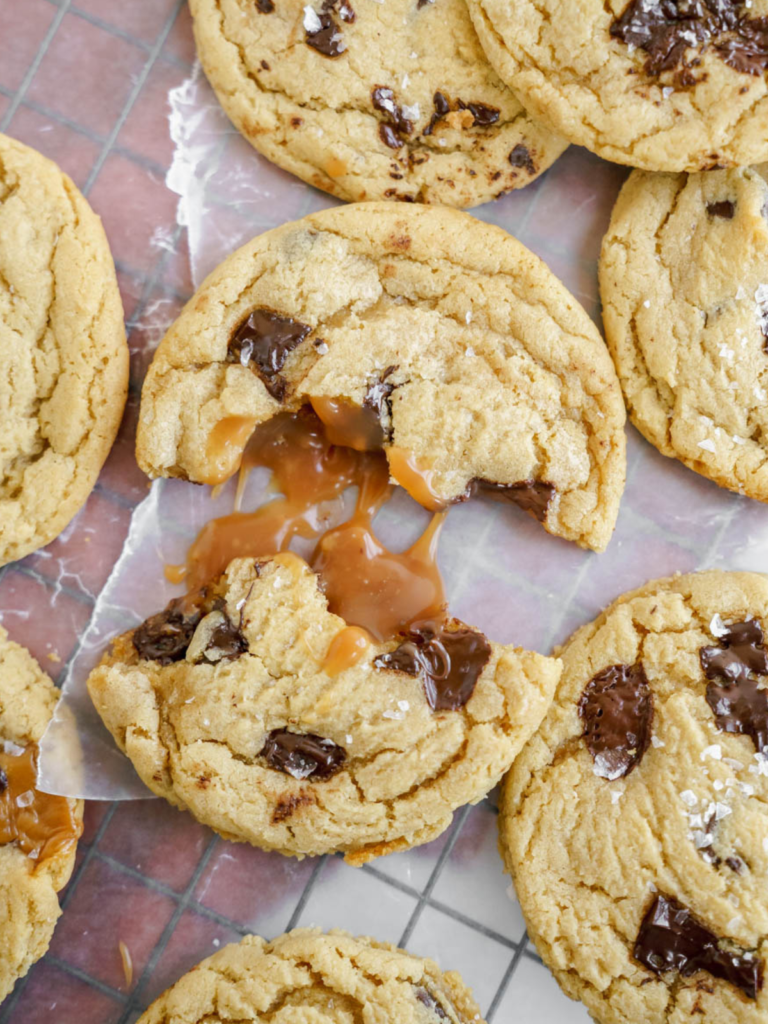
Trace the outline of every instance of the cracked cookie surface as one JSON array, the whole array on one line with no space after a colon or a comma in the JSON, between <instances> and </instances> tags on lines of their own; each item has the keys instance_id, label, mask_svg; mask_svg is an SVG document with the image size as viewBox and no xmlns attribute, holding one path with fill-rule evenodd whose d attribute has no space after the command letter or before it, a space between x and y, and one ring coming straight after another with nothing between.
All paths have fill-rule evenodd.
<instances>
[{"instance_id":1,"label":"cracked cookie surface","mask_svg":"<svg viewBox=\"0 0 768 1024\"><path fill-rule=\"evenodd\" d=\"M657 449L720 485L763 501L768 501L768 405L768 164L761 167L689 175L655 175L639 171L630 176L619 197L601 250L600 279L606 337L616 365L632 422Z\"/></svg>"},{"instance_id":2,"label":"cracked cookie surface","mask_svg":"<svg viewBox=\"0 0 768 1024\"><path fill-rule=\"evenodd\" d=\"M24 784L34 779L34 766L25 760L25 752L36 748L51 717L58 697L58 691L26 649L11 641L0 626L0 1003L14 985L47 950L60 912L57 894L67 882L74 867L76 844L82 825L82 803L57 797L35 796L18 784L21 779ZM49 832L43 827L46 820L53 826Z\"/></svg>"},{"instance_id":3,"label":"cracked cookie surface","mask_svg":"<svg viewBox=\"0 0 768 1024\"><path fill-rule=\"evenodd\" d=\"M39 153L4 135L0 137L0 565L20 558L54 540L85 502L118 431L127 392L128 358L121 303L111 254L100 222L69 178Z\"/></svg>"},{"instance_id":4,"label":"cracked cookie surface","mask_svg":"<svg viewBox=\"0 0 768 1024\"><path fill-rule=\"evenodd\" d=\"M326 669L332 646L347 627L343 619L329 612L317 577L297 555L286 553L267 559L235 559L217 586L218 601L184 620L170 609L118 639L88 680L89 693L105 723L148 787L227 837L291 855L314 855L343 850L352 864L426 842L443 832L457 807L480 800L498 781L544 715L560 672L557 661L522 650L489 643L475 633L486 652L474 681L455 710L433 710L424 677L376 661L398 647L398 641L370 642L358 661L331 674Z\"/></svg>"},{"instance_id":5,"label":"cracked cookie surface","mask_svg":"<svg viewBox=\"0 0 768 1024\"><path fill-rule=\"evenodd\" d=\"M438 203L461 207L472 206L529 183L560 155L568 144L534 121L489 65L475 33L464 0L356 0L315 0L309 5L300 0L193 0L191 6L198 50L204 69L227 114L245 137L270 160L312 184L345 200L384 199Z\"/></svg>"},{"instance_id":6,"label":"cracked cookie surface","mask_svg":"<svg viewBox=\"0 0 768 1024\"><path fill-rule=\"evenodd\" d=\"M472 994L456 971L442 973L434 962L366 937L354 937L337 929L325 934L316 929L296 929L269 942L252 935L204 960L156 1000L137 1024L219 1024L230 1020L292 1024L348 1024L352 1021L375 1021L379 1024L484 1024Z\"/></svg>"},{"instance_id":7,"label":"cracked cookie surface","mask_svg":"<svg viewBox=\"0 0 768 1024\"><path fill-rule=\"evenodd\" d=\"M768 0L592 0L582 0L574 17L556 0L509 2L505 0L469 0L470 13L483 46L497 71L533 115L558 133L609 160L652 171L702 171L710 168L749 165L768 160Z\"/></svg>"},{"instance_id":8,"label":"cracked cookie surface","mask_svg":"<svg viewBox=\"0 0 768 1024\"><path fill-rule=\"evenodd\" d=\"M560 651L564 671L550 712L511 770L501 799L500 847L537 949L568 995L582 999L595 1020L605 1024L681 1024L696 1018L719 1024L759 1024L768 1016L768 995L763 984L768 945L768 728L768 657L765 640L768 623L768 578L762 575L713 571L655 581L620 598L593 622L577 631Z\"/></svg>"},{"instance_id":9,"label":"cracked cookie surface","mask_svg":"<svg viewBox=\"0 0 768 1024\"><path fill-rule=\"evenodd\" d=\"M206 280L160 343L144 384L137 441L137 461L150 476L178 476L216 484L237 470L249 430L283 410L294 410L311 400L342 399L356 407L376 404L392 476L420 501L419 488L402 468L417 466L436 503L448 504L468 498L476 486L489 487L519 504L520 488L539 489L540 504L527 503L549 532L600 551L607 545L615 523L625 475L624 405L612 361L591 319L542 262L509 235L455 210L379 203L336 208L263 234L231 256Z\"/></svg>"}]
</instances>

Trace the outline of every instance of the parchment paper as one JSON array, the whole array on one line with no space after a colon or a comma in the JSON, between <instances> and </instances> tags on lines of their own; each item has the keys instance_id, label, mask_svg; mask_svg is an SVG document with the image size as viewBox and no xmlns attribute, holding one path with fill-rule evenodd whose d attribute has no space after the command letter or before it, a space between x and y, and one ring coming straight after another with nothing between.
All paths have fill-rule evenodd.
<instances>
[{"instance_id":1,"label":"parchment paper","mask_svg":"<svg viewBox=\"0 0 768 1024\"><path fill-rule=\"evenodd\" d=\"M538 523L511 507L479 500L451 509L441 540L440 559L452 612L497 640L548 652L619 594L654 577L710 566L768 571L768 508L721 489L659 454L629 428L628 478L616 532L607 552L599 556L547 535ZM50 792L93 799L131 799L150 795L98 720L85 690L86 677L114 634L130 629L182 591L164 580L163 564L182 563L189 542L209 518L232 511L234 483L213 499L210 489L179 481L157 481L134 514L125 548L98 600L92 618L66 676L62 701L42 745L40 785ZM256 234L336 202L275 167L257 154L230 125L202 75L198 71L171 95L170 129L177 151L166 182L179 196L178 221L188 229L194 286L228 254ZM473 215L502 226L543 257L599 324L595 260L624 171L573 147L535 184L473 211ZM382 541L404 549L426 525L427 514L400 490L375 522ZM258 471L251 476L242 506L246 511L265 499L266 472Z\"/></svg>"}]
</instances>

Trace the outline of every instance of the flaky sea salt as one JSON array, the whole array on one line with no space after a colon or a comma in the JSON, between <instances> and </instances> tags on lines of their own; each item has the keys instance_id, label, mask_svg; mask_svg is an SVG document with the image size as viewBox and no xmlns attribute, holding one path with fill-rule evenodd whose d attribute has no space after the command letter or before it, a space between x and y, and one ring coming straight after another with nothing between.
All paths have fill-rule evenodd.
<instances>
[{"instance_id":1,"label":"flaky sea salt","mask_svg":"<svg viewBox=\"0 0 768 1024\"><path fill-rule=\"evenodd\" d=\"M305 31L310 34L318 32L322 30L322 23L319 17L315 11L310 5L304 6L303 24Z\"/></svg>"},{"instance_id":2,"label":"flaky sea salt","mask_svg":"<svg viewBox=\"0 0 768 1024\"><path fill-rule=\"evenodd\" d=\"M698 442L698 447L715 454L716 449L713 441L709 439L706 439Z\"/></svg>"},{"instance_id":3,"label":"flaky sea salt","mask_svg":"<svg viewBox=\"0 0 768 1024\"><path fill-rule=\"evenodd\" d=\"M705 748L700 755L700 759L703 761L709 758L716 760L721 760L722 756L722 750L720 744L714 744Z\"/></svg>"}]
</instances>

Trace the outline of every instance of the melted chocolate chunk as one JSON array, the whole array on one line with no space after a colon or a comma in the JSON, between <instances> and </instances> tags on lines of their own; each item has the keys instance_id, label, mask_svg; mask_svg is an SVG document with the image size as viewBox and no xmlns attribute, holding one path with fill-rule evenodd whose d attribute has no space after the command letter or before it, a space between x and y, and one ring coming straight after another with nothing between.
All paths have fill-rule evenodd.
<instances>
[{"instance_id":1,"label":"melted chocolate chunk","mask_svg":"<svg viewBox=\"0 0 768 1024\"><path fill-rule=\"evenodd\" d=\"M383 142L392 149L400 149L405 143L403 136L410 135L413 131L413 123L405 117L401 108L397 103L392 89L385 86L375 86L371 93L373 108L384 114L387 120L379 126L379 133Z\"/></svg>"},{"instance_id":2,"label":"melted chocolate chunk","mask_svg":"<svg viewBox=\"0 0 768 1024\"><path fill-rule=\"evenodd\" d=\"M284 317L264 307L253 311L238 327L231 338L228 348L228 362L240 362L244 366L254 365L258 372L268 392L278 401L283 401L287 385L280 372L290 352L298 346L311 331L311 327L289 317Z\"/></svg>"},{"instance_id":3,"label":"melted chocolate chunk","mask_svg":"<svg viewBox=\"0 0 768 1024\"><path fill-rule=\"evenodd\" d=\"M742 949L731 944L726 948L710 930L693 916L689 910L675 899L659 894L655 898L642 922L634 948L634 956L637 961L658 975L674 970L687 978L700 971L704 971L739 988L748 998L755 999L763 984L763 965L754 952Z\"/></svg>"},{"instance_id":4,"label":"melted chocolate chunk","mask_svg":"<svg viewBox=\"0 0 768 1024\"><path fill-rule=\"evenodd\" d=\"M768 688L759 687L752 677L768 675L768 656L764 647L763 629L757 620L752 619L727 626L725 633L718 638L719 646L702 647L699 652L701 666L708 680L706 699L715 716L719 728L724 732L744 734L751 738L758 752L768 752Z\"/></svg>"},{"instance_id":5,"label":"melted chocolate chunk","mask_svg":"<svg viewBox=\"0 0 768 1024\"><path fill-rule=\"evenodd\" d=\"M530 153L526 146L522 144L517 144L510 153L508 159L510 164L516 168L521 167L525 169L529 174L534 175L537 170Z\"/></svg>"},{"instance_id":6,"label":"melted chocolate chunk","mask_svg":"<svg viewBox=\"0 0 768 1024\"><path fill-rule=\"evenodd\" d=\"M256 0L256 6L259 12L263 14L269 14L274 12L275 6L272 0Z\"/></svg>"},{"instance_id":7,"label":"melted chocolate chunk","mask_svg":"<svg viewBox=\"0 0 768 1024\"><path fill-rule=\"evenodd\" d=\"M6 772L0 767L0 794L6 791L8 787L8 780Z\"/></svg>"},{"instance_id":8,"label":"melted chocolate chunk","mask_svg":"<svg viewBox=\"0 0 768 1024\"><path fill-rule=\"evenodd\" d=\"M450 104L447 98L441 92L437 91L433 97L434 112L427 127L423 131L422 135L431 135L438 122L450 112Z\"/></svg>"},{"instance_id":9,"label":"melted chocolate chunk","mask_svg":"<svg viewBox=\"0 0 768 1024\"><path fill-rule=\"evenodd\" d=\"M645 64L646 74L657 76L666 71L675 71L675 83L681 87L693 85L698 81L690 69L698 65L699 59L686 60L686 51L693 48L702 52L711 46L724 62L737 71L753 75L762 74L768 67L768 18L749 18L749 8L745 0L632 0L611 26L611 35L630 46L643 49L648 55Z\"/></svg>"},{"instance_id":10,"label":"melted chocolate chunk","mask_svg":"<svg viewBox=\"0 0 768 1024\"><path fill-rule=\"evenodd\" d=\"M150 617L133 631L132 640L135 649L141 659L155 661L162 665L167 665L183 659L196 628L203 614L202 607L185 605L185 598L178 598L171 601L165 610Z\"/></svg>"},{"instance_id":11,"label":"melted chocolate chunk","mask_svg":"<svg viewBox=\"0 0 768 1024\"><path fill-rule=\"evenodd\" d=\"M473 117L473 127L486 127L498 122L500 115L500 109L485 104L476 102L470 102L466 103L461 100L457 100L457 109L462 110L469 110Z\"/></svg>"},{"instance_id":12,"label":"melted chocolate chunk","mask_svg":"<svg viewBox=\"0 0 768 1024\"><path fill-rule=\"evenodd\" d=\"M288 774L297 779L314 778L328 778L340 770L346 758L346 751L331 740L310 734L297 734L284 730L274 730L269 734L261 754L267 761L270 767Z\"/></svg>"},{"instance_id":13,"label":"melted chocolate chunk","mask_svg":"<svg viewBox=\"0 0 768 1024\"><path fill-rule=\"evenodd\" d=\"M733 219L735 212L735 202L728 200L725 200L707 204L707 214L712 217L717 217L725 219Z\"/></svg>"},{"instance_id":14,"label":"melted chocolate chunk","mask_svg":"<svg viewBox=\"0 0 768 1024\"><path fill-rule=\"evenodd\" d=\"M700 661L705 674L709 680L724 678L732 683L749 679L751 673L759 675L768 675L768 656L763 644L763 630L756 618L726 626L726 632L718 638L719 646L707 646L700 649Z\"/></svg>"},{"instance_id":15,"label":"melted chocolate chunk","mask_svg":"<svg viewBox=\"0 0 768 1024\"><path fill-rule=\"evenodd\" d=\"M416 990L416 998L426 1007L433 1012L438 1019L443 1020L450 1020L444 1009L432 994L426 988L420 988Z\"/></svg>"},{"instance_id":16,"label":"melted chocolate chunk","mask_svg":"<svg viewBox=\"0 0 768 1024\"><path fill-rule=\"evenodd\" d=\"M641 760L650 743L653 714L653 699L642 664L614 665L602 670L590 680L579 701L579 713L584 725L583 736L594 763L596 774L610 781L628 775Z\"/></svg>"},{"instance_id":17,"label":"melted chocolate chunk","mask_svg":"<svg viewBox=\"0 0 768 1024\"><path fill-rule=\"evenodd\" d=\"M248 644L238 627L226 617L213 631L205 650L217 652L217 660L235 660L248 651Z\"/></svg>"},{"instance_id":18,"label":"melted chocolate chunk","mask_svg":"<svg viewBox=\"0 0 768 1024\"><path fill-rule=\"evenodd\" d=\"M725 860L725 864L735 873L739 875L743 873L745 866L744 862L738 856L730 856Z\"/></svg>"},{"instance_id":19,"label":"melted chocolate chunk","mask_svg":"<svg viewBox=\"0 0 768 1024\"><path fill-rule=\"evenodd\" d=\"M340 28L330 13L335 9L337 0L324 0L320 11L316 13L320 27L312 31L305 28L306 43L327 58L335 58L340 56L347 50ZM351 22L355 20L355 14L351 7L345 2L341 0L340 15L344 21Z\"/></svg>"},{"instance_id":20,"label":"melted chocolate chunk","mask_svg":"<svg viewBox=\"0 0 768 1024\"><path fill-rule=\"evenodd\" d=\"M364 397L363 404L364 408L372 409L377 415L380 421L386 410L391 418L391 404L389 400L397 385L388 382L388 377L398 369L398 365L390 365L379 375L378 379L371 383L368 387Z\"/></svg>"},{"instance_id":21,"label":"melted chocolate chunk","mask_svg":"<svg viewBox=\"0 0 768 1024\"><path fill-rule=\"evenodd\" d=\"M545 523L550 502L555 494L555 486L546 482L532 480L522 481L507 485L485 480L475 479L470 485L470 496L473 491L485 492L502 500L511 501L524 511L532 515L540 522Z\"/></svg>"},{"instance_id":22,"label":"melted chocolate chunk","mask_svg":"<svg viewBox=\"0 0 768 1024\"><path fill-rule=\"evenodd\" d=\"M484 635L464 627L450 633L445 628L435 629L429 625L409 630L396 650L378 656L373 663L378 668L394 669L422 679L428 704L433 711L457 710L467 704L473 693L478 679L490 657L491 647Z\"/></svg>"}]
</instances>

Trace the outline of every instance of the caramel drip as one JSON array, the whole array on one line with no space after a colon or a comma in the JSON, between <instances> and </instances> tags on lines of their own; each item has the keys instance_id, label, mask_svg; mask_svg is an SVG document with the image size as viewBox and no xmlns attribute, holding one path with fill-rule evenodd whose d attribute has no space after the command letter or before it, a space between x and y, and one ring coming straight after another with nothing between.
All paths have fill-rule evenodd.
<instances>
[{"instance_id":1,"label":"caramel drip","mask_svg":"<svg viewBox=\"0 0 768 1024\"><path fill-rule=\"evenodd\" d=\"M231 416L218 421L209 435L206 447L206 455L209 467L205 477L201 482L213 485L220 485L227 481L239 468L243 450L255 427L255 422L253 418L242 416Z\"/></svg>"},{"instance_id":2,"label":"caramel drip","mask_svg":"<svg viewBox=\"0 0 768 1024\"><path fill-rule=\"evenodd\" d=\"M358 663L365 654L371 642L371 638L367 631L357 626L346 626L332 639L322 663L323 670L330 676L335 676Z\"/></svg>"},{"instance_id":3,"label":"caramel drip","mask_svg":"<svg viewBox=\"0 0 768 1024\"><path fill-rule=\"evenodd\" d=\"M20 752L14 753L0 750L0 846L14 843L32 860L38 864L73 849L82 831L82 825L75 817L72 803L64 797L50 795L36 790L37 774L37 746L31 745L25 748L11 748Z\"/></svg>"},{"instance_id":4,"label":"caramel drip","mask_svg":"<svg viewBox=\"0 0 768 1024\"><path fill-rule=\"evenodd\" d=\"M380 450L385 440L379 417L374 409L364 406L357 406L345 399L322 397L315 397L310 400L313 409L325 427L325 433L331 444L348 447L360 452Z\"/></svg>"},{"instance_id":5,"label":"caramel drip","mask_svg":"<svg viewBox=\"0 0 768 1024\"><path fill-rule=\"evenodd\" d=\"M445 509L446 503L435 491L432 484L434 472L419 465L414 456L406 450L393 446L388 448L387 454L392 478L409 493L412 498L429 511L440 512Z\"/></svg>"}]
</instances>

